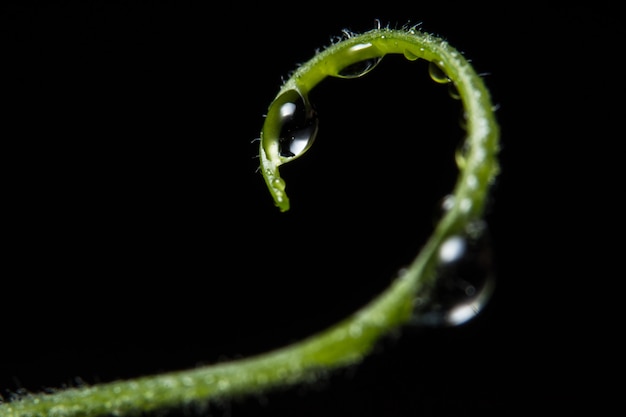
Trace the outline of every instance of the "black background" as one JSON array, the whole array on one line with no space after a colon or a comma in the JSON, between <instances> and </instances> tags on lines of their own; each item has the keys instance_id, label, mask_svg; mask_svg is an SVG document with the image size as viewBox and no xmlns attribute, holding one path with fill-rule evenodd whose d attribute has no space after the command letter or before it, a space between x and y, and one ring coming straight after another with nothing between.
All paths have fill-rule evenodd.
<instances>
[{"instance_id":1,"label":"black background","mask_svg":"<svg viewBox=\"0 0 626 417\"><path fill-rule=\"evenodd\" d=\"M293 207L288 213L278 213L257 170L257 141L265 111L288 73L345 29L361 32L377 26L415 26L444 38L469 58L490 89L502 132L501 170L488 215L496 258L497 290L484 312L464 326L446 329L409 329L357 366L316 384L213 405L199 414L215 416L299 416L512 415L526 409L562 413L605 400L590 393L596 370L608 371L584 345L611 346L598 331L581 261L591 239L582 239L594 214L580 209L598 187L588 174L602 172L594 163L616 137L612 124L623 113L606 96L624 97L620 74L610 63L612 41L625 32L609 4L546 7L532 3L488 5L471 2L392 3L381 6L310 2L251 6L244 3L101 1L51 1L43 5L5 2L0 17L2 50L4 258L0 286L0 393L7 399L12 392L96 383L192 367L255 354L299 340L342 319L382 291L401 267L411 261L431 231L438 201L451 189L455 179L453 152L461 136L458 105L442 87L429 80L424 63L386 57L375 71L359 80L327 80L311 95L320 116L320 133L314 147L303 158L281 169ZM174 410L171 415L189 415L190 411Z\"/></svg>"}]
</instances>

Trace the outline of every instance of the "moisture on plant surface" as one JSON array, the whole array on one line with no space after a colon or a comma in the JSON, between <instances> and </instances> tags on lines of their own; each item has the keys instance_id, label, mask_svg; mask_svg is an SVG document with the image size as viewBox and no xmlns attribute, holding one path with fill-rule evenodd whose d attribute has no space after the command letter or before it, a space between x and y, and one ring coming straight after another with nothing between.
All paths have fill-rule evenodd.
<instances>
[{"instance_id":1,"label":"moisture on plant surface","mask_svg":"<svg viewBox=\"0 0 626 417\"><path fill-rule=\"evenodd\" d=\"M472 66L464 56L442 38L412 28L396 29L377 28L360 34L345 31L343 37L322 49L297 68L279 88L268 109L260 134L260 171L270 195L265 203L273 202L282 213L291 209L287 181L281 177L280 168L283 164L298 161L326 132L321 128L314 103L310 102L310 92L328 77L338 78L341 83L350 83L377 70L386 55L399 54L410 65L417 60L426 60L430 66L428 73L416 72L415 77L431 77L435 82L448 85L448 93L463 105L463 124L466 136L455 156L459 174L432 233L415 258L391 283L388 287L358 311L333 326L281 348L250 357L184 370L22 396L0 404L0 417L80 417L129 416L237 396L257 394L276 387L313 381L320 375L335 369L357 364L366 357L383 337L404 326L457 326L475 317L485 305L494 289L493 262L488 229L484 216L492 185L498 173L499 130L489 92Z\"/></svg>"}]
</instances>

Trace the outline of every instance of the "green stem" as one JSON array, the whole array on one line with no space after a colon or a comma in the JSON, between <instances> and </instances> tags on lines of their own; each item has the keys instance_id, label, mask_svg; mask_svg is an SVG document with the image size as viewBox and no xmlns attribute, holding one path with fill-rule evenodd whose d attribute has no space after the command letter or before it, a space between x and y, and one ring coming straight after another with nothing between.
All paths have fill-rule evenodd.
<instances>
[{"instance_id":1,"label":"green stem","mask_svg":"<svg viewBox=\"0 0 626 417\"><path fill-rule=\"evenodd\" d=\"M414 305L417 296L427 294L436 279L437 251L446 238L464 231L476 220L481 218L490 186L498 171L497 156L499 135L489 94L481 79L461 54L441 39L415 30L376 29L360 35L354 35L323 50L296 71L281 89L277 97L293 88L304 96L326 76L335 76L348 65L390 53L401 53L411 60L421 58L432 62L442 69L458 90L467 115L466 153L460 158L458 179L453 194L454 204L441 219L426 245L409 267L380 295L354 314L328 329L299 342L274 351L243 359L204 367L76 388L66 389L50 394L32 394L0 405L0 417L94 417L108 415L127 415L260 392L269 388L308 381L335 368L358 363L385 334L407 323L415 316ZM267 133L277 129L265 126L262 133L261 158L263 175L278 207L283 211L289 208L289 202L284 192L284 182L279 175L278 166L292 159L278 156ZM265 124L276 122L269 117ZM368 44L369 48L354 47Z\"/></svg>"}]
</instances>

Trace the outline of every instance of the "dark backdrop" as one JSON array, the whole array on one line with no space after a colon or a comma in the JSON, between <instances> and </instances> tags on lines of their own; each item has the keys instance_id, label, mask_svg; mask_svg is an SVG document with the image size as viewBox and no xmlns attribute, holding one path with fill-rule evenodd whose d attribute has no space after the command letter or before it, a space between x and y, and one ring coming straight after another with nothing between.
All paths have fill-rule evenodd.
<instances>
[{"instance_id":1,"label":"dark backdrop","mask_svg":"<svg viewBox=\"0 0 626 417\"><path fill-rule=\"evenodd\" d=\"M497 287L493 299L476 319L460 327L441 329L410 328L356 367L315 384L211 406L203 415L258 416L301 416L512 415L521 410L575 410L589 395L586 372L597 367L578 347L595 333L592 318L580 310L585 291L567 269L581 248L562 250L579 236L563 218L573 198L585 188L580 162L566 153L591 141L597 150L612 135L608 123L619 115L615 107L601 105L606 90L624 91L602 64L604 40L624 33L613 11L599 2L592 6L480 5L473 2L374 5L309 2L253 6L238 2L208 6L201 2L54 2L38 5L5 1L1 9L3 136L4 257L0 287L0 391L7 399L12 392L95 383L192 367L263 352L303 338L347 316L383 290L401 267L411 261L430 232L440 200L456 180L452 156L461 134L458 106L441 86L429 81L425 64L387 57L369 76L356 80L327 80L313 95L320 118L320 134L310 153L282 169L293 210L279 214L257 169L257 139L266 109L289 72L345 29L361 32L380 24L394 27L421 24L420 29L443 37L470 59L492 93L502 131L501 173L488 215L496 262Z\"/></svg>"}]
</instances>

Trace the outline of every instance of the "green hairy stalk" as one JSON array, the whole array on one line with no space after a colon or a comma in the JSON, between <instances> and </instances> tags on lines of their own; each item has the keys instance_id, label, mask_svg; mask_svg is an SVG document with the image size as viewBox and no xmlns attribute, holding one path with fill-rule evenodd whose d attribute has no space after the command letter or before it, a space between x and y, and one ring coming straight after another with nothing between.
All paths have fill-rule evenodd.
<instances>
[{"instance_id":1,"label":"green hairy stalk","mask_svg":"<svg viewBox=\"0 0 626 417\"><path fill-rule=\"evenodd\" d=\"M377 297L350 316L318 334L282 348L250 357L203 367L61 390L52 393L30 394L0 404L0 417L85 417L134 415L266 391L274 387L306 382L339 367L356 364L366 356L383 336L404 325L414 323L457 324L476 314L490 291L465 291L477 295L451 308L432 294L447 273L446 266L460 253L480 242L485 233L484 210L490 188L498 171L497 159L499 134L489 93L482 80L464 57L444 40L413 28L403 29L377 28L362 34L348 33L301 65L282 86L269 109L261 132L260 151L261 171L274 202L281 211L289 210L289 200L278 167L297 158L309 149L317 133L316 115L308 99L308 93L327 77L353 78L365 75L387 54L401 54L410 61L422 59L430 62L433 80L454 86L455 97L461 100L466 116L466 138L456 157L459 172L457 181L447 200L444 213L426 244L409 266Z\"/></svg>"}]
</instances>

